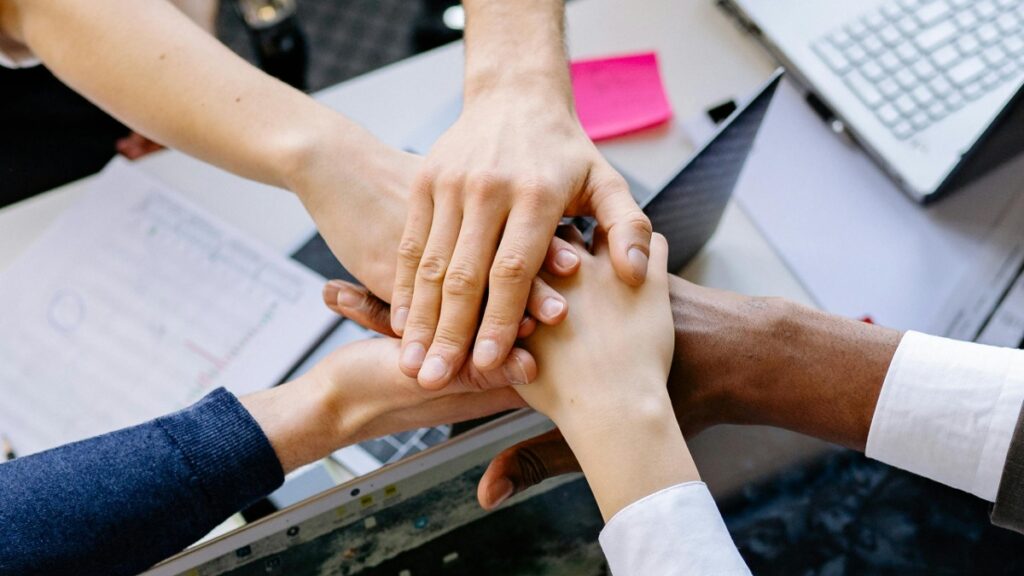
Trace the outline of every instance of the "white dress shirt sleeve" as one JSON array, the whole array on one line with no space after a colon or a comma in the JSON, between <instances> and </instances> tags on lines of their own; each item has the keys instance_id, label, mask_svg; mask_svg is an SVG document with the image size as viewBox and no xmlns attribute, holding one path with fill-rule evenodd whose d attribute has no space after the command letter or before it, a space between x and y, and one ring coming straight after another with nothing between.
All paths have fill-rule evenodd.
<instances>
[{"instance_id":1,"label":"white dress shirt sleeve","mask_svg":"<svg viewBox=\"0 0 1024 576\"><path fill-rule=\"evenodd\" d=\"M1024 351L956 341L908 331L901 341L886 376L875 410L867 441L866 456L971 493L991 502L995 501L1008 450L1024 398Z\"/></svg>"},{"instance_id":2,"label":"white dress shirt sleeve","mask_svg":"<svg viewBox=\"0 0 1024 576\"><path fill-rule=\"evenodd\" d=\"M728 576L738 575L749 576L750 572L735 546L711 495L703 482L689 482L665 489L635 502L618 512L608 523L601 533L599 539L613 576L701 576L705 575Z\"/></svg>"}]
</instances>

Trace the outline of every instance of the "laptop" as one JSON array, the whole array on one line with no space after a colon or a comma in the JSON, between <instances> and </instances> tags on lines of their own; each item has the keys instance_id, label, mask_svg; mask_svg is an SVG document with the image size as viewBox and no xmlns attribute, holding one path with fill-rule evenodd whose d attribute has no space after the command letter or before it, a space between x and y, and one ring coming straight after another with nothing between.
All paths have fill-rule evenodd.
<instances>
[{"instance_id":1,"label":"laptop","mask_svg":"<svg viewBox=\"0 0 1024 576\"><path fill-rule=\"evenodd\" d=\"M731 13L786 66L793 77L809 91L815 108L839 131L850 135L915 201L926 202L967 183L1024 149L1024 107L1021 88L1024 80L1024 0L873 0L854 2L847 0L719 0L719 4Z\"/></svg>"},{"instance_id":2,"label":"laptop","mask_svg":"<svg viewBox=\"0 0 1024 576\"><path fill-rule=\"evenodd\" d=\"M166 560L145 574L152 576L216 576L326 574L407 576L444 575L535 576L545 574L600 576L609 572L597 539L604 522L583 477L574 475L553 479L513 498L491 513L482 510L476 500L476 486L490 460L506 447L549 430L552 425L545 417L524 409L480 427L450 441L335 488Z\"/></svg>"}]
</instances>

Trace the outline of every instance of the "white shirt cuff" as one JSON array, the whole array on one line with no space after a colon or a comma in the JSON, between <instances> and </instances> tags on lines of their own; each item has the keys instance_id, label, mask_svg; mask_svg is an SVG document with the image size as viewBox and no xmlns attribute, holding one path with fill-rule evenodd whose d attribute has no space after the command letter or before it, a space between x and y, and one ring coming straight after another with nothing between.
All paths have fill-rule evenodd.
<instances>
[{"instance_id":1,"label":"white shirt cuff","mask_svg":"<svg viewBox=\"0 0 1024 576\"><path fill-rule=\"evenodd\" d=\"M903 338L891 363L878 400L867 440L866 455L872 458L976 495L991 502L995 500L1007 453L1024 398L1024 351L982 345L908 332Z\"/></svg>"},{"instance_id":2,"label":"white shirt cuff","mask_svg":"<svg viewBox=\"0 0 1024 576\"><path fill-rule=\"evenodd\" d=\"M750 572L735 546L711 495L703 482L689 482L665 489L637 501L618 512L608 523L601 533L599 539L612 573L616 576L653 576L740 575L749 576Z\"/></svg>"}]
</instances>

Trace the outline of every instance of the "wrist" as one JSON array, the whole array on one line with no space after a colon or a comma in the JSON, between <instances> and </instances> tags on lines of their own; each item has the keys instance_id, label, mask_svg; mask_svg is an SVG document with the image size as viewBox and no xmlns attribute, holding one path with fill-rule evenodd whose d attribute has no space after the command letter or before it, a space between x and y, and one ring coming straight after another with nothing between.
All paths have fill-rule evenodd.
<instances>
[{"instance_id":1,"label":"wrist","mask_svg":"<svg viewBox=\"0 0 1024 576\"><path fill-rule=\"evenodd\" d=\"M675 417L667 394L662 398L652 397L635 399L619 404L614 414L583 415L591 417L563 419L559 427L578 460L598 503L605 521L610 520L618 511L632 503L665 488L690 481L699 480L699 476Z\"/></svg>"},{"instance_id":2,"label":"wrist","mask_svg":"<svg viewBox=\"0 0 1024 576\"><path fill-rule=\"evenodd\" d=\"M743 374L727 393L732 423L769 425L800 432L855 449L863 450L879 394L893 356L902 335L897 331L824 313L807 307L774 299L759 341L765 346L767 361L758 366L747 362Z\"/></svg>"},{"instance_id":3,"label":"wrist","mask_svg":"<svg viewBox=\"0 0 1024 576\"><path fill-rule=\"evenodd\" d=\"M314 378L307 375L274 388L242 397L240 401L260 426L272 446L285 473L326 456L346 443L343 428L338 425L337 410L329 391Z\"/></svg>"},{"instance_id":4,"label":"wrist","mask_svg":"<svg viewBox=\"0 0 1024 576\"><path fill-rule=\"evenodd\" d=\"M563 409L552 413L551 417L569 442L602 444L601 438L614 438L620 436L623 429L641 430L658 429L666 422L670 422L672 426L678 427L670 399L667 393L660 395L635 396L630 398L608 398L595 401L581 400L573 402Z\"/></svg>"}]
</instances>

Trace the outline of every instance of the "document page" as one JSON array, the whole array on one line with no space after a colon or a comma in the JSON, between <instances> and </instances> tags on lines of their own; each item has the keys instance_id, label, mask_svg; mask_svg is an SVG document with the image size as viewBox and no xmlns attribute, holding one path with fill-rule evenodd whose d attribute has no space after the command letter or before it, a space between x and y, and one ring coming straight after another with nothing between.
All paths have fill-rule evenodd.
<instances>
[{"instance_id":1,"label":"document page","mask_svg":"<svg viewBox=\"0 0 1024 576\"><path fill-rule=\"evenodd\" d=\"M27 454L141 422L187 406L219 386L240 395L276 384L336 319L321 301L322 279L304 267L259 245L124 162L116 159L93 184L84 198L69 210L0 277L0 433L7 435L19 454Z\"/></svg>"}]
</instances>

